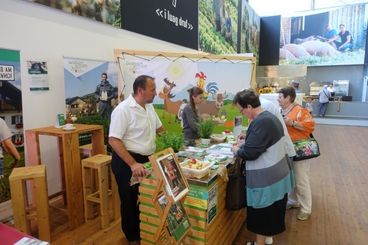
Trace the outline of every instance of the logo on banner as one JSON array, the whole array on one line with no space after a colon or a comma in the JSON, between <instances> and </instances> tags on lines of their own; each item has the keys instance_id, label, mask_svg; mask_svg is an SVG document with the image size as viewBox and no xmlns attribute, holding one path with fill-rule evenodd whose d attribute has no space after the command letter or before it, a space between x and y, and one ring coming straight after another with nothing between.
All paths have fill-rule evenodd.
<instances>
[{"instance_id":1,"label":"logo on banner","mask_svg":"<svg viewBox=\"0 0 368 245\"><path fill-rule=\"evenodd\" d=\"M160 17L168 21L173 23L176 26L180 26L184 28L186 28L190 30L193 30L193 25L186 19L184 20L181 16L179 17L176 16L168 10L166 9L162 9L158 8L157 10L156 8L156 14Z\"/></svg>"},{"instance_id":2,"label":"logo on banner","mask_svg":"<svg viewBox=\"0 0 368 245\"><path fill-rule=\"evenodd\" d=\"M172 0L172 4L174 8L175 7L176 9L177 0Z\"/></svg>"}]
</instances>

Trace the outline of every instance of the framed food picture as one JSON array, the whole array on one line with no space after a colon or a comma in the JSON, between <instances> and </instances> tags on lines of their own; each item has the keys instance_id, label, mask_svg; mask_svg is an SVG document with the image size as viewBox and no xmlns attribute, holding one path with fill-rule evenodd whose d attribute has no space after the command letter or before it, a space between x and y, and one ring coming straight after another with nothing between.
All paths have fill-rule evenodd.
<instances>
[{"instance_id":1,"label":"framed food picture","mask_svg":"<svg viewBox=\"0 0 368 245\"><path fill-rule=\"evenodd\" d=\"M176 155L172 149L169 148L150 156L150 160L155 171L163 180L164 190L168 197L171 201L176 202L185 196L189 191L189 186L187 181L184 176L180 166Z\"/></svg>"},{"instance_id":2,"label":"framed food picture","mask_svg":"<svg viewBox=\"0 0 368 245\"><path fill-rule=\"evenodd\" d=\"M166 227L169 233L175 240L176 241L180 241L186 234L189 230L190 226L189 218L185 211L185 210L181 202L179 202L181 201L171 204L166 217ZM168 203L165 195L161 195L158 199L158 204L162 212L165 212Z\"/></svg>"}]
</instances>

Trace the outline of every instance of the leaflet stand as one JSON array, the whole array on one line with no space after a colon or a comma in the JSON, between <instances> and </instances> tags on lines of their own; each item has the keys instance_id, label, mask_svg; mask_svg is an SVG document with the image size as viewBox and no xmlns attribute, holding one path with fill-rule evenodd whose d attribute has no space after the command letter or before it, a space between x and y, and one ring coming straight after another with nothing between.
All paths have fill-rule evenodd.
<instances>
[{"instance_id":1,"label":"leaflet stand","mask_svg":"<svg viewBox=\"0 0 368 245\"><path fill-rule=\"evenodd\" d=\"M189 231L190 224L183 208L181 202L189 191L189 185L181 170L177 156L171 148L168 148L149 157L151 163L156 177L156 183L157 183L152 196L152 201L159 216L161 221L154 236L156 244L179 244ZM167 221L170 214L172 219L175 214L169 212L174 208L176 210L180 210L179 215L183 215L180 219L188 223L184 227L184 233L175 233L175 237L165 228L169 225ZM183 225L178 223L177 225Z\"/></svg>"}]
</instances>

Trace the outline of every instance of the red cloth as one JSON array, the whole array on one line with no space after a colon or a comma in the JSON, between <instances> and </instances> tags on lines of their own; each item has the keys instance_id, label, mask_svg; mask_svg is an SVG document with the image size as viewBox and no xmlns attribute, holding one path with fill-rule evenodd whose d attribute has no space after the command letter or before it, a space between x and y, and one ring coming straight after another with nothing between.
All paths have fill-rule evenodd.
<instances>
[{"instance_id":1,"label":"red cloth","mask_svg":"<svg viewBox=\"0 0 368 245\"><path fill-rule=\"evenodd\" d=\"M21 238L26 237L32 238L33 237L29 235L21 232L17 230L16 229L1 223L0 224L0 244L3 245L12 245L21 239Z\"/></svg>"}]
</instances>

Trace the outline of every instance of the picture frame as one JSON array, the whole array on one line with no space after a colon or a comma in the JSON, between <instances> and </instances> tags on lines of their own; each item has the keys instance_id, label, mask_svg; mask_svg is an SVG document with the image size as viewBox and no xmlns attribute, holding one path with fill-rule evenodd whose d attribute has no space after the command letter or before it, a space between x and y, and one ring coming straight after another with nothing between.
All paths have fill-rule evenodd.
<instances>
[{"instance_id":1,"label":"picture frame","mask_svg":"<svg viewBox=\"0 0 368 245\"><path fill-rule=\"evenodd\" d=\"M182 199L189 191L189 185L183 173L176 155L172 148L167 148L167 149L152 155L149 158L152 164L155 173L159 175L158 177L163 180L163 189L167 196L170 202L175 203Z\"/></svg>"},{"instance_id":2,"label":"picture frame","mask_svg":"<svg viewBox=\"0 0 368 245\"><path fill-rule=\"evenodd\" d=\"M158 209L163 217L165 217L166 222L165 223L166 228L170 236L177 242L181 241L184 236L188 233L191 226L188 215L187 214L182 203L179 201L175 203L170 204L164 194L161 194L158 198L156 204Z\"/></svg>"},{"instance_id":3,"label":"picture frame","mask_svg":"<svg viewBox=\"0 0 368 245\"><path fill-rule=\"evenodd\" d=\"M56 115L56 118L55 127L59 128L65 125L66 122L64 121L66 121L65 116L63 113L60 113Z\"/></svg>"}]
</instances>

